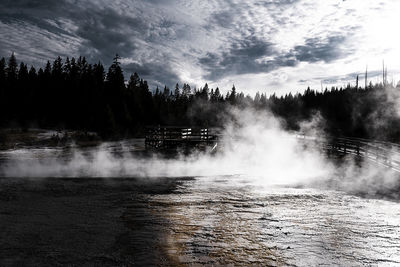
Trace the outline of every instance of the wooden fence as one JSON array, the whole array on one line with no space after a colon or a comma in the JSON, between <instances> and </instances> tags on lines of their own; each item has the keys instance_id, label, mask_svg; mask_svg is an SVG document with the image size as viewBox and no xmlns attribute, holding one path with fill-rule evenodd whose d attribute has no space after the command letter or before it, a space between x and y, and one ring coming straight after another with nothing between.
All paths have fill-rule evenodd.
<instances>
[{"instance_id":1,"label":"wooden fence","mask_svg":"<svg viewBox=\"0 0 400 267\"><path fill-rule=\"evenodd\" d=\"M301 141L302 141L307 145L314 145L320 147L328 153L332 153L344 155L352 155L376 162L377 163L390 168L400 173L400 145L393 143L359 138L337 137L321 138L311 137L300 134L294 135Z\"/></svg>"},{"instance_id":2,"label":"wooden fence","mask_svg":"<svg viewBox=\"0 0 400 267\"><path fill-rule=\"evenodd\" d=\"M357 138L341 137L333 137L321 138L310 136L300 133L292 133L296 138L306 146L314 146L325 151L329 154L344 155L352 155L376 162L377 163L390 168L400 173L400 145L394 143ZM223 140L217 130L213 129L197 127L160 126L146 128L145 147L160 150L169 150L184 149L188 150L197 149L209 149L213 152L217 147L219 142Z\"/></svg>"},{"instance_id":3,"label":"wooden fence","mask_svg":"<svg viewBox=\"0 0 400 267\"><path fill-rule=\"evenodd\" d=\"M177 149L181 148L186 149L191 149L195 148L202 149L208 148L215 149L218 143L218 135L212 133L209 128L191 127L182 127L172 126L164 127L159 126L157 127L147 127L146 129L145 144L146 148L165 149Z\"/></svg>"}]
</instances>

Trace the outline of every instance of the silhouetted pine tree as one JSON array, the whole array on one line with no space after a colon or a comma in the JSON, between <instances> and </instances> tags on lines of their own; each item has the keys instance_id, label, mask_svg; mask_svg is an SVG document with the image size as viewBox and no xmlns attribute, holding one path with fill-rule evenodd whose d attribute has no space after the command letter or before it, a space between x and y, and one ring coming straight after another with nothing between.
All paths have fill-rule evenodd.
<instances>
[{"instance_id":1,"label":"silhouetted pine tree","mask_svg":"<svg viewBox=\"0 0 400 267\"><path fill-rule=\"evenodd\" d=\"M100 62L92 66L84 57L74 58L66 58L65 63L59 56L51 64L49 60L43 69L29 68L22 62L18 65L14 52L8 60L1 58L0 63L0 127L38 127L62 129L67 128L98 132L104 136L110 136L142 133L145 125L165 125L222 126L226 120L228 111L233 105L239 108L251 107L260 110L268 110L280 118L286 128L292 130L299 130L302 121L309 120L316 114L322 116L325 122L322 126L328 134L373 138L400 142L400 121L395 100L387 94L398 95L398 88L390 84L370 84L364 89L349 85L344 88L334 88L317 91L307 88L303 94L287 94L279 97L274 94L268 97L265 93L257 93L254 98L237 91L234 85L224 98L218 87L214 89L205 84L203 88L192 90L190 86L184 83L181 89L177 83L172 92L166 85L162 91L157 88L152 94L147 83L136 73L132 74L126 86L118 54L115 58L106 75L104 67Z\"/></svg>"}]
</instances>

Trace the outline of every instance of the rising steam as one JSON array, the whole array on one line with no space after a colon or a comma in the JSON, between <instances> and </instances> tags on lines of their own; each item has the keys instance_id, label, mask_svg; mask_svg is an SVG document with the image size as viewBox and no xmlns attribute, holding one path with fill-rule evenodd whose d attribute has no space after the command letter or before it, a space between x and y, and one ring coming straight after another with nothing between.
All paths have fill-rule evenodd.
<instances>
[{"instance_id":1,"label":"rising steam","mask_svg":"<svg viewBox=\"0 0 400 267\"><path fill-rule=\"evenodd\" d=\"M107 177L169 177L192 176L231 175L244 175L254 178L261 178L276 183L284 183L325 176L331 171L331 167L317 150L307 149L291 134L283 130L278 120L268 113L256 113L252 110L234 110L230 112L233 119L224 127L223 139L220 143L220 152L214 155L208 153L196 152L188 156L181 156L171 159L157 156L147 157L136 156L122 149L122 155L115 155L105 144L92 151L84 151L77 148L70 151L70 156L66 157L64 151L51 149L38 151L30 149L14 151L8 155L9 159L4 165L1 171L3 176L24 177L75 177L84 176Z\"/></svg>"},{"instance_id":2,"label":"rising steam","mask_svg":"<svg viewBox=\"0 0 400 267\"><path fill-rule=\"evenodd\" d=\"M267 112L256 112L252 109L238 110L230 110L230 122L225 125L219 152L215 154L197 152L172 158L166 158L155 154L151 156L140 156L131 152L130 147L121 142L117 153L106 143L94 149L86 150L77 148L61 149L22 149L4 152L7 159L0 171L1 176L12 177L165 177L239 175L265 185L278 184L282 185L295 184L306 184L321 187L348 191L361 190L368 192L397 185L396 175L389 171L384 171L366 162L361 165L348 158L339 168L317 147L305 146L304 142L282 128L279 120ZM317 136L324 136L320 131L322 121L321 117L315 116L312 121L303 124L303 131L310 135Z\"/></svg>"}]
</instances>

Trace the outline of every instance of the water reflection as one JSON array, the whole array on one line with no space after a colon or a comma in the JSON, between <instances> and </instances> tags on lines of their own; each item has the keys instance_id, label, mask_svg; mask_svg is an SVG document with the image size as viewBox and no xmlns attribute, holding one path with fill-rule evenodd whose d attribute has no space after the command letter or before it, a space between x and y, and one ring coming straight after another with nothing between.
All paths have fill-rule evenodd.
<instances>
[{"instance_id":1,"label":"water reflection","mask_svg":"<svg viewBox=\"0 0 400 267\"><path fill-rule=\"evenodd\" d=\"M358 266L382 264L387 266L400 264L400 207L398 203L360 198L339 192L308 189L296 189L272 187L260 188L260 186L242 182L243 177L238 178L232 177L203 178L191 181L176 195L157 195L151 198L153 207L168 207L167 214L172 226L169 245L171 251L175 251L180 263L212 263L241 265L246 264L251 265L258 264L307 266L324 265Z\"/></svg>"},{"instance_id":2,"label":"water reflection","mask_svg":"<svg viewBox=\"0 0 400 267\"><path fill-rule=\"evenodd\" d=\"M223 176L201 177L194 179L186 179L173 190L161 193L156 190L144 191L146 202L141 209L164 221L158 226L166 237L162 243L169 257L170 262L186 264L259 265L288 265L301 266L330 265L353 266L376 265L394 266L400 264L400 204L383 200L363 198L337 191L273 186L249 176L236 176ZM79 158L75 156L75 147L61 148L22 148L0 152L0 162L6 165L16 159L20 163L12 166L25 169L15 169L16 174L44 174L35 169L37 162L45 163L49 171L45 176L92 176L96 175L109 177L115 175L127 176L140 170L140 161L135 168L127 169L122 156L120 162L117 157L126 153L136 153L142 149L140 141L132 140L122 142L112 142L103 144L101 149L114 156L111 161L93 160L88 164L80 165L81 160L93 156L97 148L80 148ZM137 211L130 211L127 207L126 214L134 213L133 219L138 220ZM106 157L110 154L95 154ZM95 172L102 168L105 172ZM136 198L131 202L139 202Z\"/></svg>"}]
</instances>

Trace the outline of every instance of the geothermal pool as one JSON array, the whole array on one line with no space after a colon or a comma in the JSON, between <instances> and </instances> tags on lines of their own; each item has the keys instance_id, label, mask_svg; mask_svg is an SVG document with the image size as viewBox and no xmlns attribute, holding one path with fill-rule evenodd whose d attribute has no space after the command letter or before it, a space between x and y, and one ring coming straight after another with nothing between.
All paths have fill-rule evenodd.
<instances>
[{"instance_id":1,"label":"geothermal pool","mask_svg":"<svg viewBox=\"0 0 400 267\"><path fill-rule=\"evenodd\" d=\"M197 170L199 165L186 162L182 165L167 159L160 159L157 164L147 162L155 157L138 155L129 158L125 155L141 149L141 142L134 140L127 143L110 143L93 153L93 148L82 148L76 157L75 148L19 148L0 152L1 175L0 188L0 266L51 266L66 265L89 266L190 266L194 265L227 266L311 266L324 265L347 266L400 266L400 204L397 197L389 201L383 199L363 197L343 191L344 187L314 186L310 184L270 183L268 177L255 177L249 174L223 175L181 176L182 167ZM168 173L169 177L139 177L132 174L137 171L145 174L161 165ZM97 173L102 178L93 178ZM136 161L134 168L128 168Z\"/></svg>"},{"instance_id":2,"label":"geothermal pool","mask_svg":"<svg viewBox=\"0 0 400 267\"><path fill-rule=\"evenodd\" d=\"M361 266L398 266L400 262L400 204L396 202L362 198L334 191L253 185L246 177L222 176L218 177L137 179L133 178L113 179L78 178L74 179L49 178L45 179L4 178L0 179L0 265L36 265L45 266L68 265L98 265L109 266L154 265L167 266L204 264L209 265L309 266L322 265Z\"/></svg>"}]
</instances>

